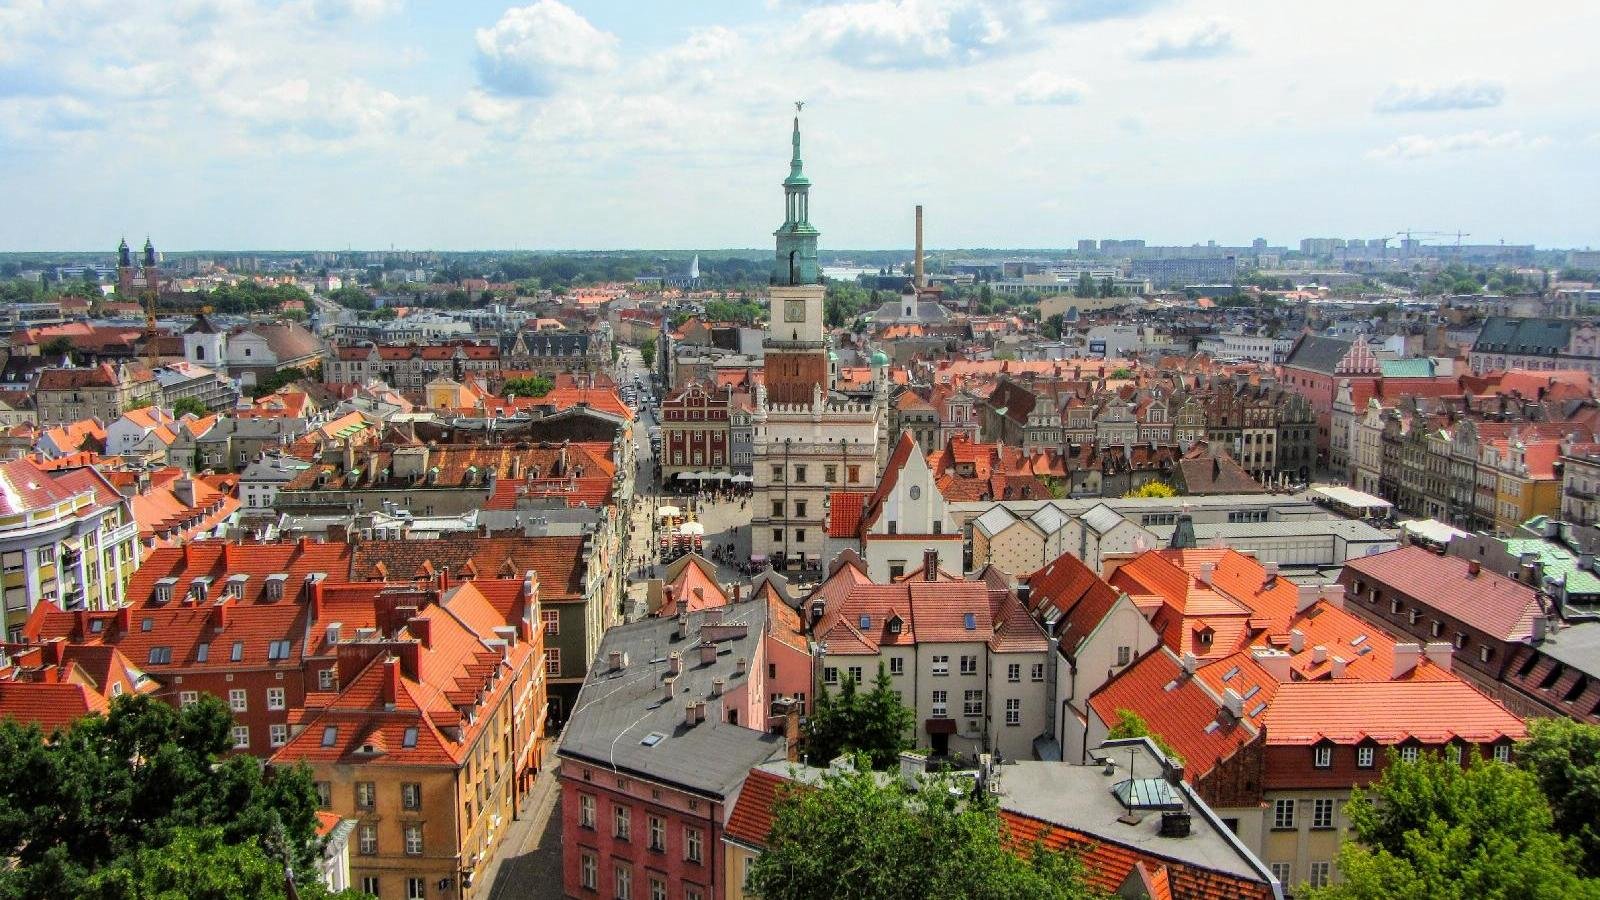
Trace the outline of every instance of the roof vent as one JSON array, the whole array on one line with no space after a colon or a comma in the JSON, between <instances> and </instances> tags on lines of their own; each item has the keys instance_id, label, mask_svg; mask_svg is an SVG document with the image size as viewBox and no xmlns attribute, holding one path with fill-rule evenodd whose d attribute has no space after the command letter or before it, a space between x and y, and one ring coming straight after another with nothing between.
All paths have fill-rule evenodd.
<instances>
[{"instance_id":1,"label":"roof vent","mask_svg":"<svg viewBox=\"0 0 1600 900\"><path fill-rule=\"evenodd\" d=\"M1192 822L1190 813L1186 811L1163 811L1161 818L1159 836L1167 838L1180 838L1187 837L1191 834Z\"/></svg>"}]
</instances>

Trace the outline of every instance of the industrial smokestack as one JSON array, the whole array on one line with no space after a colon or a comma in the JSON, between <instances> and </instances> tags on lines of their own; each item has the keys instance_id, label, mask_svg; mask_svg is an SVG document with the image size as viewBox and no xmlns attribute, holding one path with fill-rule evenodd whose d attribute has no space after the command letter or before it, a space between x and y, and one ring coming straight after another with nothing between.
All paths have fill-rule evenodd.
<instances>
[{"instance_id":1,"label":"industrial smokestack","mask_svg":"<svg viewBox=\"0 0 1600 900\"><path fill-rule=\"evenodd\" d=\"M918 204L915 209L915 240L914 285L919 291L925 286L924 273L923 213L922 205Z\"/></svg>"}]
</instances>

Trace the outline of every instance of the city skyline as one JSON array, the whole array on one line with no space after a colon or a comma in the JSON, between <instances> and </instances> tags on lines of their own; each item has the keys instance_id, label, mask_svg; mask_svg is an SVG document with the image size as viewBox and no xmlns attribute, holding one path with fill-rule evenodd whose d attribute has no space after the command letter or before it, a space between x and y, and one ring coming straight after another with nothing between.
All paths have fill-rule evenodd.
<instances>
[{"instance_id":1,"label":"city skyline","mask_svg":"<svg viewBox=\"0 0 1600 900\"><path fill-rule=\"evenodd\" d=\"M109 234L159 235L163 249L661 249L752 248L778 224L766 198L783 173L771 153L786 142L791 101L807 100L808 169L821 185L813 216L831 248L908 247L912 204L927 206L929 247L1071 248L1082 237L1141 237L1153 244L1248 244L1255 236L1291 248L1306 236L1386 237L1406 228L1467 232L1469 244L1600 245L1600 234L1570 215L1600 199L1600 179L1590 162L1600 142L1580 41L1600 12L1574 3L1538 21L1497 16L1493 30L1471 4L1440 12L1354 3L1319 11L1243 4L1218 17L1197 3L1117 0L1055 4L1022 2L716 3L641 12L626 3L461 3L444 10L388 0L193 3L119 19L113 6L61 10L25 3L0 15L0 147L11 162L4 184L18 215L0 225L0 251L97 250Z\"/></svg>"}]
</instances>

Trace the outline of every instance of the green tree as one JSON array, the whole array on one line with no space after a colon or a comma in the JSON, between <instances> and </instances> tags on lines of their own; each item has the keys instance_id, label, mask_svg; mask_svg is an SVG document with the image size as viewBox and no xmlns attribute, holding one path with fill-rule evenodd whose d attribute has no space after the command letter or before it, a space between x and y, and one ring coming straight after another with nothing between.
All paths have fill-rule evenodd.
<instances>
[{"instance_id":1,"label":"green tree","mask_svg":"<svg viewBox=\"0 0 1600 900\"><path fill-rule=\"evenodd\" d=\"M652 339L644 342L639 348L643 365L647 369L653 369L657 352L656 340Z\"/></svg>"},{"instance_id":2,"label":"green tree","mask_svg":"<svg viewBox=\"0 0 1600 900\"><path fill-rule=\"evenodd\" d=\"M1048 317L1041 325L1041 331L1044 337L1050 340L1059 340L1061 337L1064 319L1064 314L1060 313L1056 313Z\"/></svg>"},{"instance_id":3,"label":"green tree","mask_svg":"<svg viewBox=\"0 0 1600 900\"><path fill-rule=\"evenodd\" d=\"M1465 766L1430 753L1408 763L1391 752L1382 778L1368 791L1355 791L1346 809L1352 834L1341 848L1338 862L1344 882L1311 892L1311 900L1467 900L1471 898L1600 898L1600 884L1577 874L1578 848L1555 832L1551 812L1532 774L1515 767L1475 757Z\"/></svg>"},{"instance_id":4,"label":"green tree","mask_svg":"<svg viewBox=\"0 0 1600 900\"><path fill-rule=\"evenodd\" d=\"M175 417L181 417L187 414L192 414L203 419L210 412L204 403L196 397L182 397L174 402L172 412Z\"/></svg>"},{"instance_id":5,"label":"green tree","mask_svg":"<svg viewBox=\"0 0 1600 900\"><path fill-rule=\"evenodd\" d=\"M1528 739L1517 750L1517 764L1534 777L1551 808L1556 831L1576 841L1582 854L1581 870L1590 877L1600 876L1600 830L1595 821L1596 810L1600 810L1600 727L1560 717L1530 719Z\"/></svg>"},{"instance_id":6,"label":"green tree","mask_svg":"<svg viewBox=\"0 0 1600 900\"><path fill-rule=\"evenodd\" d=\"M79 358L79 354L70 338L63 335L51 339L44 344L41 349L42 356L48 359L59 360L64 357L71 356L75 361Z\"/></svg>"},{"instance_id":7,"label":"green tree","mask_svg":"<svg viewBox=\"0 0 1600 900\"><path fill-rule=\"evenodd\" d=\"M824 765L840 754L849 751L863 754L874 768L882 769L897 764L899 752L909 746L907 737L915 722L915 712L902 704L894 691L885 665L880 662L873 689L866 692L859 691L854 678L845 677L837 696L831 695L825 686L816 699L812 714L807 721L806 743L808 757L813 764Z\"/></svg>"},{"instance_id":8,"label":"green tree","mask_svg":"<svg viewBox=\"0 0 1600 900\"><path fill-rule=\"evenodd\" d=\"M1117 297L1118 291L1111 277L1107 276L1100 282L1100 291L1099 296L1103 298Z\"/></svg>"},{"instance_id":9,"label":"green tree","mask_svg":"<svg viewBox=\"0 0 1600 900\"><path fill-rule=\"evenodd\" d=\"M221 828L178 828L170 842L158 847L141 848L119 858L90 877L84 897L94 900L180 900L235 900L246 897L273 900L287 896L283 862L270 858L262 848L253 844L228 844ZM308 884L296 883L296 895L304 900L331 896L319 880ZM348 890L338 895L345 900L368 896Z\"/></svg>"},{"instance_id":10,"label":"green tree","mask_svg":"<svg viewBox=\"0 0 1600 900\"><path fill-rule=\"evenodd\" d=\"M974 796L946 777L933 777L917 792L910 791L898 780L846 769L825 775L818 785L796 785L778 798L766 851L755 861L750 874L751 892L766 900L806 900L846 896L868 900L919 900L926 897L997 898L1083 898L1097 896L1084 879L1080 860L1039 846L1012 848L988 794Z\"/></svg>"},{"instance_id":11,"label":"green tree","mask_svg":"<svg viewBox=\"0 0 1600 900\"><path fill-rule=\"evenodd\" d=\"M1160 735L1150 730L1144 719L1131 709L1117 709L1117 719L1108 730L1107 739L1123 739L1141 737L1148 737L1170 760L1179 765L1183 764L1183 757Z\"/></svg>"},{"instance_id":12,"label":"green tree","mask_svg":"<svg viewBox=\"0 0 1600 900\"><path fill-rule=\"evenodd\" d=\"M1078 282L1074 290L1074 296L1081 298L1091 298L1095 296L1096 292L1096 284L1089 272L1085 271L1080 274Z\"/></svg>"},{"instance_id":13,"label":"green tree","mask_svg":"<svg viewBox=\"0 0 1600 900\"><path fill-rule=\"evenodd\" d=\"M1177 492L1170 484L1157 480L1153 480L1144 483L1139 487L1129 491L1122 496L1126 498L1168 498L1176 496Z\"/></svg>"},{"instance_id":14,"label":"green tree","mask_svg":"<svg viewBox=\"0 0 1600 900\"><path fill-rule=\"evenodd\" d=\"M47 737L36 726L0 722L0 850L12 864L0 872L0 897L56 898L94 896L102 874L106 885L138 884L110 870L141 871L152 859L140 855L175 844L188 829L215 829L221 836L217 847L272 848L288 856L301 885L314 883L319 843L315 833L317 798L308 768L266 769L251 756L221 757L230 745L231 713L221 701L209 696L180 710L144 695L127 695L114 700L107 716L92 715ZM99 896L179 896L137 891ZM169 858L187 856L180 846ZM194 835L199 847L211 839Z\"/></svg>"},{"instance_id":15,"label":"green tree","mask_svg":"<svg viewBox=\"0 0 1600 900\"><path fill-rule=\"evenodd\" d=\"M553 382L549 377L541 375L507 378L502 387L502 394L506 396L525 397L541 397L548 393L553 387Z\"/></svg>"}]
</instances>

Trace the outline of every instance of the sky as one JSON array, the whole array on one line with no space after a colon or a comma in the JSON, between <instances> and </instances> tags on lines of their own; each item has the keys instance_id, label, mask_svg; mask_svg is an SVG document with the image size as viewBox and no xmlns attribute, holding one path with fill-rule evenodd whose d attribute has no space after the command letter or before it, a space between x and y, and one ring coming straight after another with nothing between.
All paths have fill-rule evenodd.
<instances>
[{"instance_id":1,"label":"sky","mask_svg":"<svg viewBox=\"0 0 1600 900\"><path fill-rule=\"evenodd\" d=\"M151 236L161 249L705 249L768 246L781 214L794 100L805 100L802 129L813 219L827 248L909 247L913 205L924 204L929 247L1071 247L1081 238L1143 238L1152 243L1293 244L1306 236L1393 237L1401 230L1465 232L1464 242L1600 247L1600 66L1593 53L1600 3L1554 0L1517 8L1484 0L1308 3L1273 0L692 0L537 0L525 6L479 0L0 0L0 251L96 249Z\"/></svg>"}]
</instances>

